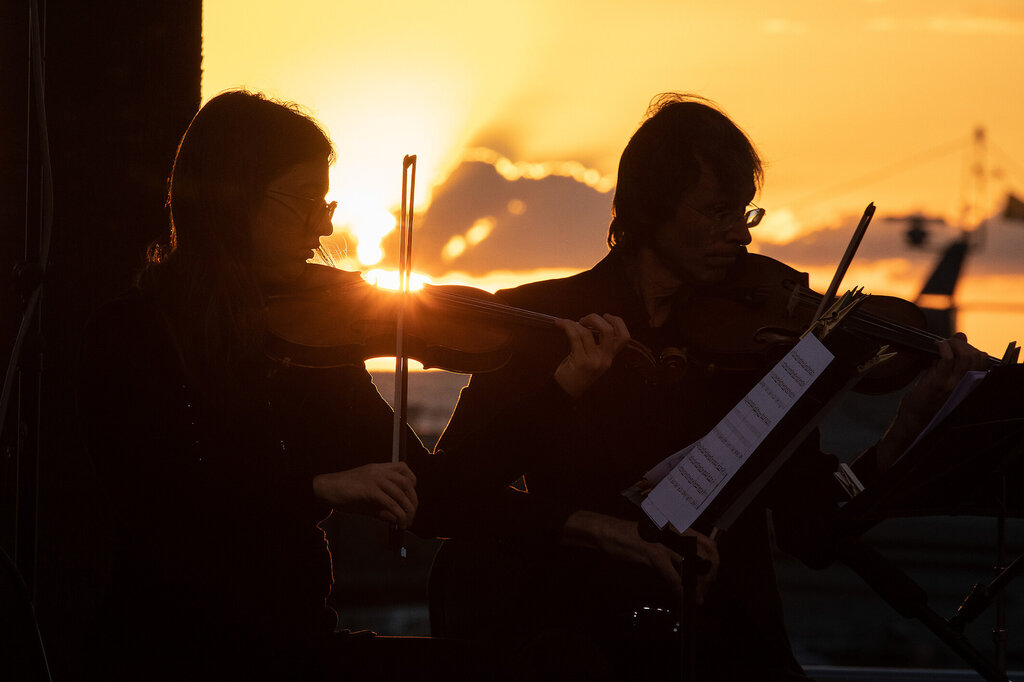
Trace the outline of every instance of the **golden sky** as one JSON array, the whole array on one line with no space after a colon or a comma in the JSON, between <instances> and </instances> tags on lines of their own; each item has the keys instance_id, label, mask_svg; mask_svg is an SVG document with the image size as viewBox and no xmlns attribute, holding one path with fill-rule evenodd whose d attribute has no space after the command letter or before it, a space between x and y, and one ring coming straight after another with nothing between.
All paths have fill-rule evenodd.
<instances>
[{"instance_id":1,"label":"golden sky","mask_svg":"<svg viewBox=\"0 0 1024 682\"><path fill-rule=\"evenodd\" d=\"M940 228L928 250L907 254L899 238L905 225L882 218L921 211L959 226L965 202L978 207L965 223L998 210L1009 187L1024 195L1024 90L1020 86L1024 65L1024 4L1016 0L828 0L617 1L521 0L514 2L348 2L207 0L204 4L204 100L226 88L243 86L303 104L326 125L339 150L330 195L341 204L334 223L349 252L345 267L372 268L380 236L394 224L390 213L399 199L402 155L418 155L417 209L426 210L464 159L491 162L510 187L556 172L583 182L579 211L593 227L585 248L530 253L541 240L526 232L501 244L546 270L486 261L491 276L465 268L475 281L491 288L585 267L602 248L617 158L652 96L666 90L692 91L715 100L750 134L767 162L765 187L757 202L769 210L753 248L784 257L793 239L820 229L845 227L873 200L880 210L870 233L890 250L858 260L846 281L914 297L944 236L952 239L957 230ZM960 323L974 342L996 355L1024 329L1024 314L1007 312L1024 290L1024 270L1005 254L1024 251L1023 226L992 226L987 244L973 253L956 297L963 308ZM513 192L492 210L482 196L463 196L461 203L482 208L433 244L438 252L448 247L449 275L468 279L455 252L498 239L505 220L540 215ZM986 132L984 191L970 192L973 133L980 126ZM827 285L827 263L787 261L811 272L816 286Z\"/></svg>"}]
</instances>

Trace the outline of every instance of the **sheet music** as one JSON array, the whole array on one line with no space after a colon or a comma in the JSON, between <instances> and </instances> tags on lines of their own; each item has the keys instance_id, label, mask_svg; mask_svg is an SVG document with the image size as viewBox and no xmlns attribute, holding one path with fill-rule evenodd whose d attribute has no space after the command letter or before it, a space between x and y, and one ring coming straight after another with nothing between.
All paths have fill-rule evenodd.
<instances>
[{"instance_id":1,"label":"sheet music","mask_svg":"<svg viewBox=\"0 0 1024 682\"><path fill-rule=\"evenodd\" d=\"M930 432L956 408L980 383L987 376L987 371L967 371L945 402L925 428L921 431L911 444L900 456L896 461L909 451L926 435Z\"/></svg>"},{"instance_id":2,"label":"sheet music","mask_svg":"<svg viewBox=\"0 0 1024 682\"><path fill-rule=\"evenodd\" d=\"M689 527L789 410L828 365L834 357L813 334L808 334L703 438L668 457L645 474L646 481L657 484L640 505L657 527L662 528L669 522L679 531Z\"/></svg>"}]
</instances>

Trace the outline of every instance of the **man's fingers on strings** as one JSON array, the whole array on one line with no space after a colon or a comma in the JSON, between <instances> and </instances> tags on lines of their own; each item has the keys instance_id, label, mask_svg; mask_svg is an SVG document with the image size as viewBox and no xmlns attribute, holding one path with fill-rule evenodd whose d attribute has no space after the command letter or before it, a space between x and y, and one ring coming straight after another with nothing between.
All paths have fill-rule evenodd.
<instances>
[{"instance_id":1,"label":"man's fingers on strings","mask_svg":"<svg viewBox=\"0 0 1024 682\"><path fill-rule=\"evenodd\" d=\"M986 354L971 346L963 333L958 332L953 337L939 342L937 348L939 357L931 371L932 375L931 380L938 390L948 391L953 389L964 374L969 371L986 369L988 359Z\"/></svg>"},{"instance_id":2,"label":"man's fingers on strings","mask_svg":"<svg viewBox=\"0 0 1024 682\"><path fill-rule=\"evenodd\" d=\"M584 353L583 338L583 334L579 325L569 320L559 319L554 322L564 333L570 345L570 355L575 356L580 356Z\"/></svg>"},{"instance_id":3,"label":"man's fingers on strings","mask_svg":"<svg viewBox=\"0 0 1024 682\"><path fill-rule=\"evenodd\" d=\"M590 324L588 319L592 316L588 316L580 319L575 325L578 331L585 358L595 356L602 339L602 330Z\"/></svg>"},{"instance_id":4,"label":"man's fingers on strings","mask_svg":"<svg viewBox=\"0 0 1024 682\"><path fill-rule=\"evenodd\" d=\"M579 323L591 331L592 336L596 336L601 341L611 336L614 332L612 325L602 316L595 313L591 313L580 319Z\"/></svg>"},{"instance_id":5,"label":"man's fingers on strings","mask_svg":"<svg viewBox=\"0 0 1024 682\"><path fill-rule=\"evenodd\" d=\"M630 340L630 335L625 323L620 317L609 314L605 314L601 317L610 324L614 333L614 338L616 345L616 352L622 348Z\"/></svg>"},{"instance_id":6,"label":"man's fingers on strings","mask_svg":"<svg viewBox=\"0 0 1024 682\"><path fill-rule=\"evenodd\" d=\"M950 344L954 357L958 369L964 372L974 370L981 370L986 368L987 364L987 355L970 344L965 334L959 332L951 339Z\"/></svg>"}]
</instances>

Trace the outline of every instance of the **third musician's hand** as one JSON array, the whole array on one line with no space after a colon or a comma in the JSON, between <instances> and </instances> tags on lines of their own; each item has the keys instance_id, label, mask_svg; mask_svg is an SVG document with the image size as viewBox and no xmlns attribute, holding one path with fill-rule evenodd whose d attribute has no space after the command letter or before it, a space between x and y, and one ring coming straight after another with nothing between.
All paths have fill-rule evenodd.
<instances>
[{"instance_id":1,"label":"third musician's hand","mask_svg":"<svg viewBox=\"0 0 1024 682\"><path fill-rule=\"evenodd\" d=\"M988 365L987 355L969 344L964 334L958 333L951 338L941 342L938 346L939 356L937 361L920 375L901 400L896 418L877 448L877 458L880 471L884 473L928 424L959 382L968 371L986 369Z\"/></svg>"},{"instance_id":2,"label":"third musician's hand","mask_svg":"<svg viewBox=\"0 0 1024 682\"><path fill-rule=\"evenodd\" d=\"M681 594L682 582L683 557L662 543L647 541L640 536L637 523L595 512L580 510L570 515L563 527L562 542L567 545L593 548L618 559L647 565L656 570L674 592ZM716 578L719 565L719 557L716 543L706 536L688 529L684 534L696 537L698 555L710 563L710 569L704 574L698 576L697 591L698 603L703 603L704 596Z\"/></svg>"},{"instance_id":3,"label":"third musician's hand","mask_svg":"<svg viewBox=\"0 0 1024 682\"><path fill-rule=\"evenodd\" d=\"M574 323L568 320L558 320L557 324L565 333L570 345L570 353L556 369L554 379L570 396L579 397L610 367L615 357L631 338L622 318L608 314L601 315L591 314Z\"/></svg>"},{"instance_id":4,"label":"third musician's hand","mask_svg":"<svg viewBox=\"0 0 1024 682\"><path fill-rule=\"evenodd\" d=\"M416 481L415 475L404 462L390 463L373 463L347 470L315 476L313 480L314 496L337 510L373 516L403 529L409 528L414 518L418 503L415 487Z\"/></svg>"}]
</instances>

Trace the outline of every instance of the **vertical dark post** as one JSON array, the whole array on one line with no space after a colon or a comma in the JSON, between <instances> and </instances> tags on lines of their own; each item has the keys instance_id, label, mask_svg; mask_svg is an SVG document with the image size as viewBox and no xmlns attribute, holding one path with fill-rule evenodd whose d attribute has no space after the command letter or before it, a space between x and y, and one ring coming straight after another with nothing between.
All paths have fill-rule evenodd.
<instances>
[{"instance_id":1,"label":"vertical dark post","mask_svg":"<svg viewBox=\"0 0 1024 682\"><path fill-rule=\"evenodd\" d=\"M167 215L163 206L167 178L176 145L200 101L202 2L139 3L116 0L99 3L37 0L45 59L45 122L37 123L29 89L29 10L33 0L14 0L7 9L2 23L3 86L3 149L0 213L0 284L3 366L11 355L19 309L24 286L39 274L26 266L14 267L34 259L41 242L39 213L42 202L38 137L45 125L53 174L53 232L35 333L21 355L19 394L13 397L1 442L0 497L4 522L0 538L9 554L17 554L19 570L36 595L36 613L55 679L78 679L92 621L107 578L110 515L100 483L79 438L74 391L78 362L78 340L91 309L128 287L149 243L167 231Z\"/></svg>"},{"instance_id":2,"label":"vertical dark post","mask_svg":"<svg viewBox=\"0 0 1024 682\"><path fill-rule=\"evenodd\" d=\"M1 371L6 371L22 316L23 303L19 285L21 268L29 248L28 239L30 192L37 192L37 184L29 182L29 177L38 177L38 160L33 158L34 170L30 165L28 149L32 146L30 120L29 1L9 3L5 11L5 21L0 22L0 61L5 65L0 71L0 82L6 105L0 108L0 130L4 131L3 152L0 156L0 281L0 331ZM21 469L18 455L24 433L20 426L23 421L18 413L20 377L12 377L11 405L0 436L0 520L0 544L15 561L17 557L21 519L19 514Z\"/></svg>"},{"instance_id":3,"label":"vertical dark post","mask_svg":"<svg viewBox=\"0 0 1024 682\"><path fill-rule=\"evenodd\" d=\"M994 569L997 578L1001 577L1003 573L1007 568L1006 543L1007 484L1005 471L1001 470L997 472L998 480L997 484L998 490L997 512L996 565ZM1008 638L1006 618L1006 605L1005 594L1001 588L996 594L995 601L995 624L992 634L995 647L995 669L1003 675L1007 674L1007 644Z\"/></svg>"},{"instance_id":4,"label":"vertical dark post","mask_svg":"<svg viewBox=\"0 0 1024 682\"><path fill-rule=\"evenodd\" d=\"M696 537L683 535L678 538L678 547L683 557L682 584L683 588L680 609L680 626L679 630L681 659L681 682L695 682L696 678L695 658L696 654L696 617L698 566L699 560Z\"/></svg>"}]
</instances>

